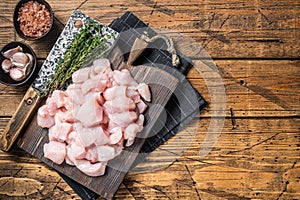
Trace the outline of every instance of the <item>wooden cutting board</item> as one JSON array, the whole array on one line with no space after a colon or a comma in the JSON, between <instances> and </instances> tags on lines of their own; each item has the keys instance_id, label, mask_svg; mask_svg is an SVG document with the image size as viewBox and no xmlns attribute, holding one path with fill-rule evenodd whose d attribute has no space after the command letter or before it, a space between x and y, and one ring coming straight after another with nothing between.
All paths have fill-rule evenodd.
<instances>
[{"instance_id":1,"label":"wooden cutting board","mask_svg":"<svg viewBox=\"0 0 300 200\"><path fill-rule=\"evenodd\" d=\"M139 135L134 144L130 147L123 150L122 154L110 162L109 163L105 175L98 177L91 177L86 175L77 169L76 167L65 164L58 165L43 157L43 145L48 142L48 129L43 129L37 125L37 114L33 117L26 130L18 142L18 146L47 164L51 167L64 174L74 180L83 185L107 199L111 199L117 190L138 154L147 136L151 131L155 123L164 109L164 107L179 83L178 79L166 72L160 69L148 66L137 66L132 69L131 73L138 82L143 82L149 84L152 97L152 101L148 104L149 108L145 113L145 128Z\"/></svg>"}]
</instances>

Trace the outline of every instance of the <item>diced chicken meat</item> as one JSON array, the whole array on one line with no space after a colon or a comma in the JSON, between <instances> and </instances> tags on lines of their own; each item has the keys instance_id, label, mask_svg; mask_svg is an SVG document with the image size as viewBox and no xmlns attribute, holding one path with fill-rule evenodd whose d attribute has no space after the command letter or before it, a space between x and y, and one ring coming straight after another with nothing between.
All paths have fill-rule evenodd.
<instances>
[{"instance_id":1,"label":"diced chicken meat","mask_svg":"<svg viewBox=\"0 0 300 200\"><path fill-rule=\"evenodd\" d=\"M67 139L69 134L73 129L73 125L69 123L61 122L63 123L58 123L53 126L50 128L49 129L49 137L50 141L56 141L65 142Z\"/></svg>"},{"instance_id":2,"label":"diced chicken meat","mask_svg":"<svg viewBox=\"0 0 300 200\"><path fill-rule=\"evenodd\" d=\"M126 96L126 86L113 86L113 87L106 89L104 93L103 94L104 97L106 101L112 100L117 97L121 97Z\"/></svg>"},{"instance_id":3,"label":"diced chicken meat","mask_svg":"<svg viewBox=\"0 0 300 200\"><path fill-rule=\"evenodd\" d=\"M79 159L81 160L76 160L75 165L77 168L86 174L93 177L104 175L106 166L107 164L106 162L102 162L92 163L90 161L83 159Z\"/></svg>"},{"instance_id":4,"label":"diced chicken meat","mask_svg":"<svg viewBox=\"0 0 300 200\"><path fill-rule=\"evenodd\" d=\"M113 128L110 132L111 132L110 139L110 144L117 144L121 140L123 136L123 132L121 127L117 127Z\"/></svg>"},{"instance_id":5,"label":"diced chicken meat","mask_svg":"<svg viewBox=\"0 0 300 200\"><path fill-rule=\"evenodd\" d=\"M87 80L89 79L90 69L91 68L83 68L81 69L80 69L74 72L72 76L72 81L75 83L82 83Z\"/></svg>"},{"instance_id":6,"label":"diced chicken meat","mask_svg":"<svg viewBox=\"0 0 300 200\"><path fill-rule=\"evenodd\" d=\"M110 68L110 62L109 60L104 58L102 58L95 60L93 63L93 71L97 74L99 74L105 72L106 69L109 68Z\"/></svg>"},{"instance_id":7,"label":"diced chicken meat","mask_svg":"<svg viewBox=\"0 0 300 200\"><path fill-rule=\"evenodd\" d=\"M121 153L125 145L128 146L132 145L138 132L142 131L145 118L143 114L147 108L147 104L142 100L150 101L151 94L149 88L146 84L136 82L131 76L130 72L127 70L120 71L111 69L109 60L100 58L94 61L92 67L81 69L73 73L72 79L73 83L68 87L66 91L55 90L43 106L39 109L37 119L38 125L44 128L49 128L48 132L49 142L44 145L44 156L49 159L58 164L62 164L64 161L71 166L75 166L84 173L90 176L99 176L103 175L108 161L113 159Z\"/></svg>"},{"instance_id":8,"label":"diced chicken meat","mask_svg":"<svg viewBox=\"0 0 300 200\"><path fill-rule=\"evenodd\" d=\"M75 163L77 159L84 159L86 157L87 153L86 149L84 149L86 148L75 143L73 143L67 146L67 154L69 159L74 163Z\"/></svg>"},{"instance_id":9,"label":"diced chicken meat","mask_svg":"<svg viewBox=\"0 0 300 200\"><path fill-rule=\"evenodd\" d=\"M84 147L88 147L92 145L93 144L104 145L108 143L109 141L108 137L106 135L101 127L102 126L97 126L89 128L87 128L83 127L80 123L76 123L75 128L76 132L78 133L78 137Z\"/></svg>"},{"instance_id":10,"label":"diced chicken meat","mask_svg":"<svg viewBox=\"0 0 300 200\"><path fill-rule=\"evenodd\" d=\"M98 156L98 161L108 161L114 158L115 156L115 151L114 147L108 146L98 146L96 147Z\"/></svg>"},{"instance_id":11,"label":"diced chicken meat","mask_svg":"<svg viewBox=\"0 0 300 200\"><path fill-rule=\"evenodd\" d=\"M134 103L132 99L125 97L119 97L117 98L112 99L114 100L107 101L103 104L103 108L105 109L107 113L121 113L129 110L130 111L134 110L136 108L136 104Z\"/></svg>"},{"instance_id":12,"label":"diced chicken meat","mask_svg":"<svg viewBox=\"0 0 300 200\"><path fill-rule=\"evenodd\" d=\"M144 125L144 118L145 118L143 114L140 114L138 118L137 123L140 127L140 130L138 131L141 131Z\"/></svg>"},{"instance_id":13,"label":"diced chicken meat","mask_svg":"<svg viewBox=\"0 0 300 200\"><path fill-rule=\"evenodd\" d=\"M137 113L133 111L128 111L126 112L118 113L108 114L109 119L113 121L116 124L121 127L126 127L137 119Z\"/></svg>"},{"instance_id":14,"label":"diced chicken meat","mask_svg":"<svg viewBox=\"0 0 300 200\"><path fill-rule=\"evenodd\" d=\"M128 139L127 140L126 146L130 146L133 143L137 133L138 132L140 128L139 125L135 124L137 123L133 123L128 126L126 128L124 132L124 139Z\"/></svg>"},{"instance_id":15,"label":"diced chicken meat","mask_svg":"<svg viewBox=\"0 0 300 200\"><path fill-rule=\"evenodd\" d=\"M147 105L142 101L141 101L137 103L137 107L139 111L139 113L145 113L143 112L147 109Z\"/></svg>"},{"instance_id":16,"label":"diced chicken meat","mask_svg":"<svg viewBox=\"0 0 300 200\"><path fill-rule=\"evenodd\" d=\"M87 94L89 92L93 90L97 87L97 82L98 81L89 79L84 82L83 83L81 87L81 89L83 93L83 94Z\"/></svg>"},{"instance_id":17,"label":"diced chicken meat","mask_svg":"<svg viewBox=\"0 0 300 200\"><path fill-rule=\"evenodd\" d=\"M150 90L148 85L144 83L140 83L137 87L137 89L141 96L145 101L150 102L151 98L151 95Z\"/></svg>"},{"instance_id":18,"label":"diced chicken meat","mask_svg":"<svg viewBox=\"0 0 300 200\"><path fill-rule=\"evenodd\" d=\"M113 74L113 77L116 82L118 85L133 86L137 86L138 84L132 77L130 73L127 69L123 69L122 71L115 70Z\"/></svg>"},{"instance_id":19,"label":"diced chicken meat","mask_svg":"<svg viewBox=\"0 0 300 200\"><path fill-rule=\"evenodd\" d=\"M69 86L66 92L68 95L68 100L73 103L78 105L82 105L85 100L85 96L80 88L69 89Z\"/></svg>"},{"instance_id":20,"label":"diced chicken meat","mask_svg":"<svg viewBox=\"0 0 300 200\"><path fill-rule=\"evenodd\" d=\"M61 142L51 141L50 142L45 144L44 147L44 156L49 159L53 161L54 163L58 164L62 164L65 159L66 155L66 144Z\"/></svg>"},{"instance_id":21,"label":"diced chicken meat","mask_svg":"<svg viewBox=\"0 0 300 200\"><path fill-rule=\"evenodd\" d=\"M67 96L67 94L64 94L66 93L60 90L55 90L52 94L51 98L52 102L54 102L56 104L56 108L60 108L64 107L65 103L65 99Z\"/></svg>"},{"instance_id":22,"label":"diced chicken meat","mask_svg":"<svg viewBox=\"0 0 300 200\"><path fill-rule=\"evenodd\" d=\"M98 103L95 98L92 98L88 100L81 105L78 111L75 115L75 119L79 120L85 127L90 127L98 125L101 123L103 116L103 110L101 106Z\"/></svg>"},{"instance_id":23,"label":"diced chicken meat","mask_svg":"<svg viewBox=\"0 0 300 200\"><path fill-rule=\"evenodd\" d=\"M46 105L44 105L38 110L38 114L37 121L38 125L44 128L48 128L52 127L55 123L54 118L49 112Z\"/></svg>"}]
</instances>

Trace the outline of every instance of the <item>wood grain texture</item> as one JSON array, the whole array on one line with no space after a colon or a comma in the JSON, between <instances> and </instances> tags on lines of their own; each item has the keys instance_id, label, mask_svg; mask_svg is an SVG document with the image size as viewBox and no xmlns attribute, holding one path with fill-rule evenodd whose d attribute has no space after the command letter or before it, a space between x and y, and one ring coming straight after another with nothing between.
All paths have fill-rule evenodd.
<instances>
[{"instance_id":1,"label":"wood grain texture","mask_svg":"<svg viewBox=\"0 0 300 200\"><path fill-rule=\"evenodd\" d=\"M211 118L213 105L218 103L212 103L202 112L197 124L190 127L193 131L196 126L195 138L190 139L191 134L190 129L183 130L165 145L156 151L142 164L137 166L137 170L149 170L155 168L156 170L142 173L132 172L128 174L115 195L115 199L202 199L209 200L238 199L298 199L300 195L299 181L300 171L300 122L299 111L300 39L299 23L300 8L299 1L287 0L243 1L182 0L155 1L147 0L126 1L124 0L108 1L85 0L75 1L48 0L55 13L55 25L51 36L45 40L33 42L25 42L32 46L41 62L44 60L74 8L78 9L107 25L126 11L131 11L149 25L153 27L167 28L166 32L178 31L191 38L204 47L208 54L213 58L226 89L226 111L225 122L221 134L207 133L214 119ZM16 147L11 153L0 152L0 199L80 199L68 185L60 178L58 174L38 160L30 156ZM200 67L200 73L195 67L189 72L188 78L196 89L210 102L211 98L210 89L215 89L218 85L214 80L216 76L207 65L203 65L198 53L183 45L182 52L194 58L195 65ZM14 88L0 84L0 131L2 131L28 88ZM0 4L0 46L5 45L8 41L21 40L14 32L12 22L12 14L16 1L2 0ZM206 140L212 141L219 138L208 155L200 160L199 153L206 135L212 136ZM22 189L13 191L11 184L13 179L16 185L22 184ZM175 148L182 144L188 147L182 154Z\"/></svg>"},{"instance_id":2,"label":"wood grain texture","mask_svg":"<svg viewBox=\"0 0 300 200\"><path fill-rule=\"evenodd\" d=\"M196 89L202 93L207 100L211 102L211 103L207 109L203 112L203 116L211 116L214 105L218 104L218 102L212 102L211 101L212 95L219 95L218 90L224 86L226 93L226 116L231 116L230 112L230 108L233 108L236 116L246 117L255 116L267 117L300 116L300 96L298 91L300 86L299 78L300 72L300 62L287 60L282 61L274 60L218 60L214 62L217 67L217 70L210 68L205 62L198 60L194 60L194 68L188 73L188 78Z\"/></svg>"},{"instance_id":3,"label":"wood grain texture","mask_svg":"<svg viewBox=\"0 0 300 200\"><path fill-rule=\"evenodd\" d=\"M80 8L82 11L105 24L109 24L113 19L121 16L124 11L131 11L152 27L161 28L166 28L170 30L180 32L192 38L206 49L207 52L214 58L274 58L278 57L285 58L298 58L300 43L298 39L300 37L299 28L299 20L300 12L298 3L292 0L287 1L284 3L280 1L252 2L222 1L217 3L213 1L191 2L181 1L147 1L143 0L131 1L120 0L111 2L90 0L80 3L77 1L68 1L68 3L57 1L49 0L50 5L53 5L57 23L56 29L61 29L62 25L66 23L73 9ZM42 45L34 42L28 42L35 48L39 48L39 56L45 58L55 40L45 40ZM21 40L18 36L16 40Z\"/></svg>"}]
</instances>

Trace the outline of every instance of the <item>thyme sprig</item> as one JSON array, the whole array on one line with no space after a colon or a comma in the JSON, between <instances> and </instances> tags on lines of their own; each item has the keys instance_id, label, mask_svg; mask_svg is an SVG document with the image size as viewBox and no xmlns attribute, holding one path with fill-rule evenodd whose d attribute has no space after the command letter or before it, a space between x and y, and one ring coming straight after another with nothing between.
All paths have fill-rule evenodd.
<instances>
[{"instance_id":1,"label":"thyme sprig","mask_svg":"<svg viewBox=\"0 0 300 200\"><path fill-rule=\"evenodd\" d=\"M50 80L46 85L46 89L43 96L51 95L54 90L62 88L65 84L71 78L73 73L79 69L88 55L92 52L92 50L98 47L103 46L106 42L112 35L108 34L103 37L101 35L101 31L102 25L97 23L93 20L89 19L84 28L82 28L78 34L77 33L75 37L71 44L67 48L64 57L59 61L58 65L55 70L55 71Z\"/></svg>"}]
</instances>

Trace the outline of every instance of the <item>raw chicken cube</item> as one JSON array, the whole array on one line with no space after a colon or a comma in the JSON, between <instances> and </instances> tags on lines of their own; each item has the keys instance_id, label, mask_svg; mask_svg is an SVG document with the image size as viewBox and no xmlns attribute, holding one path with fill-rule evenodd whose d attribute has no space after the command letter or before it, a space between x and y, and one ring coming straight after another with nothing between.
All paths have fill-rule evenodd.
<instances>
[{"instance_id":1,"label":"raw chicken cube","mask_svg":"<svg viewBox=\"0 0 300 200\"><path fill-rule=\"evenodd\" d=\"M140 127L138 131L142 131L144 124L144 118L145 118L143 114L140 114L136 123L138 123L136 124L140 126L138 127Z\"/></svg>"},{"instance_id":2,"label":"raw chicken cube","mask_svg":"<svg viewBox=\"0 0 300 200\"><path fill-rule=\"evenodd\" d=\"M52 102L56 102L55 103L57 107L57 108L61 108L65 106L65 97L67 97L67 95L64 91L58 90L54 90L51 96Z\"/></svg>"},{"instance_id":3,"label":"raw chicken cube","mask_svg":"<svg viewBox=\"0 0 300 200\"><path fill-rule=\"evenodd\" d=\"M75 166L74 162L68 157L68 154L67 154L65 159L66 163L67 164L73 166Z\"/></svg>"},{"instance_id":4,"label":"raw chicken cube","mask_svg":"<svg viewBox=\"0 0 300 200\"><path fill-rule=\"evenodd\" d=\"M75 118L81 122L82 122L83 126L87 127L91 127L97 125L99 125L102 120L103 116L103 110L101 106L97 103L96 99L93 98L85 102L84 103L79 109L77 113L75 113Z\"/></svg>"},{"instance_id":5,"label":"raw chicken cube","mask_svg":"<svg viewBox=\"0 0 300 200\"><path fill-rule=\"evenodd\" d=\"M99 176L104 175L107 162L100 162L93 164L90 161L83 159L79 160L76 160L75 164L78 169L84 173L90 176Z\"/></svg>"},{"instance_id":6,"label":"raw chicken cube","mask_svg":"<svg viewBox=\"0 0 300 200\"><path fill-rule=\"evenodd\" d=\"M111 120L116 124L121 127L126 127L137 119L137 113L132 111L128 111L130 112L116 113L112 114L108 114L108 115L110 119Z\"/></svg>"},{"instance_id":7,"label":"raw chicken cube","mask_svg":"<svg viewBox=\"0 0 300 200\"><path fill-rule=\"evenodd\" d=\"M85 159L89 160L91 163L95 163L98 162L98 155L96 145L91 145L88 149L87 147L87 152L85 158Z\"/></svg>"},{"instance_id":8,"label":"raw chicken cube","mask_svg":"<svg viewBox=\"0 0 300 200\"><path fill-rule=\"evenodd\" d=\"M132 87L128 87L127 90L126 94L127 96L127 97L131 98L134 102L135 103L137 103L141 101L140 95L136 88L131 86Z\"/></svg>"},{"instance_id":9,"label":"raw chicken cube","mask_svg":"<svg viewBox=\"0 0 300 200\"><path fill-rule=\"evenodd\" d=\"M129 71L125 69L121 71L116 70L112 72L114 72L113 75L114 80L120 85L131 86L137 86L138 84L132 77Z\"/></svg>"},{"instance_id":10,"label":"raw chicken cube","mask_svg":"<svg viewBox=\"0 0 300 200\"><path fill-rule=\"evenodd\" d=\"M53 162L58 164L62 164L65 159L66 155L66 144L64 143L59 142L55 141L50 141L50 142L45 144L44 147L44 156L49 159L53 161Z\"/></svg>"},{"instance_id":11,"label":"raw chicken cube","mask_svg":"<svg viewBox=\"0 0 300 200\"><path fill-rule=\"evenodd\" d=\"M97 146L96 149L97 149L98 157L98 161L108 161L114 158L115 156L115 151L114 147L108 146Z\"/></svg>"},{"instance_id":12,"label":"raw chicken cube","mask_svg":"<svg viewBox=\"0 0 300 200\"><path fill-rule=\"evenodd\" d=\"M76 161L76 159L82 159L86 157L87 152L85 148L81 146L74 143L73 143L67 146L67 156L74 164Z\"/></svg>"},{"instance_id":13,"label":"raw chicken cube","mask_svg":"<svg viewBox=\"0 0 300 200\"><path fill-rule=\"evenodd\" d=\"M137 107L139 111L139 113L145 113L143 112L147 109L147 105L142 101L141 100L138 104L137 102Z\"/></svg>"},{"instance_id":14,"label":"raw chicken cube","mask_svg":"<svg viewBox=\"0 0 300 200\"><path fill-rule=\"evenodd\" d=\"M51 117L52 116L53 116L57 113L58 109L56 104L57 103L53 101L51 97L50 97L46 100L46 104L45 104L47 108L47 110Z\"/></svg>"},{"instance_id":15,"label":"raw chicken cube","mask_svg":"<svg viewBox=\"0 0 300 200\"><path fill-rule=\"evenodd\" d=\"M73 129L73 125L68 123L63 122L61 123L57 123L49 129L49 140L52 141L56 141L63 142L67 140L69 134Z\"/></svg>"},{"instance_id":16,"label":"raw chicken cube","mask_svg":"<svg viewBox=\"0 0 300 200\"><path fill-rule=\"evenodd\" d=\"M97 80L93 80L89 79L90 80L86 80L81 86L81 89L83 93L83 94L87 94L89 91L93 91L97 86L98 82Z\"/></svg>"},{"instance_id":17,"label":"raw chicken cube","mask_svg":"<svg viewBox=\"0 0 300 200\"><path fill-rule=\"evenodd\" d=\"M108 59L104 58L102 58L95 60L93 63L93 71L97 74L102 73L108 68L110 68L110 61Z\"/></svg>"},{"instance_id":18,"label":"raw chicken cube","mask_svg":"<svg viewBox=\"0 0 300 200\"><path fill-rule=\"evenodd\" d=\"M70 132L66 140L67 143L69 144L75 142L75 141L78 136L77 132L74 130Z\"/></svg>"},{"instance_id":19,"label":"raw chicken cube","mask_svg":"<svg viewBox=\"0 0 300 200\"><path fill-rule=\"evenodd\" d=\"M110 139L110 144L116 144L122 139L123 135L122 128L120 127L115 127L117 128L113 128L110 132L111 132Z\"/></svg>"},{"instance_id":20,"label":"raw chicken cube","mask_svg":"<svg viewBox=\"0 0 300 200\"><path fill-rule=\"evenodd\" d=\"M150 102L151 98L151 95L150 90L148 85L144 83L140 83L137 87L137 89L141 96L145 101Z\"/></svg>"},{"instance_id":21,"label":"raw chicken cube","mask_svg":"<svg viewBox=\"0 0 300 200\"><path fill-rule=\"evenodd\" d=\"M137 133L140 129L140 126L134 123L132 124L131 124L125 129L124 134L124 139L127 139L126 146L131 146L133 143L135 139Z\"/></svg>"},{"instance_id":22,"label":"raw chicken cube","mask_svg":"<svg viewBox=\"0 0 300 200\"><path fill-rule=\"evenodd\" d=\"M106 111L108 113L119 113L127 111L131 111L135 109L136 105L135 104L130 98L124 97L118 97L110 101L106 101L103 105L103 107Z\"/></svg>"},{"instance_id":23,"label":"raw chicken cube","mask_svg":"<svg viewBox=\"0 0 300 200\"><path fill-rule=\"evenodd\" d=\"M70 89L68 88L66 92L68 95L68 100L69 100L73 103L78 105L82 105L85 100L85 97L81 89L82 88L78 88Z\"/></svg>"},{"instance_id":24,"label":"raw chicken cube","mask_svg":"<svg viewBox=\"0 0 300 200\"><path fill-rule=\"evenodd\" d=\"M81 69L80 69L76 71L72 74L72 81L75 83L82 83L87 80L88 80L90 71L90 68L83 68Z\"/></svg>"},{"instance_id":25,"label":"raw chicken cube","mask_svg":"<svg viewBox=\"0 0 300 200\"><path fill-rule=\"evenodd\" d=\"M125 98L126 94L126 91L127 87L125 86L116 86L106 89L104 93L103 92L104 99L108 101L113 99L117 97L121 97L124 96Z\"/></svg>"},{"instance_id":26,"label":"raw chicken cube","mask_svg":"<svg viewBox=\"0 0 300 200\"><path fill-rule=\"evenodd\" d=\"M79 138L81 142L84 147L88 147L92 145L92 144L103 145L108 143L109 142L109 138L106 135L103 130L100 126L96 127L88 128L83 127L80 123L76 123L75 128L78 134L78 138Z\"/></svg>"},{"instance_id":27,"label":"raw chicken cube","mask_svg":"<svg viewBox=\"0 0 300 200\"><path fill-rule=\"evenodd\" d=\"M101 93L105 91L106 88L111 86L111 84L108 76L106 75L108 74L103 74L99 77L100 78L95 80L97 80L97 84L95 90L95 91L100 92L101 92Z\"/></svg>"},{"instance_id":28,"label":"raw chicken cube","mask_svg":"<svg viewBox=\"0 0 300 200\"><path fill-rule=\"evenodd\" d=\"M37 122L38 125L44 128L49 128L53 126L55 124L54 117L49 114L47 107L47 105L42 105L44 106L40 107L38 111Z\"/></svg>"},{"instance_id":29,"label":"raw chicken cube","mask_svg":"<svg viewBox=\"0 0 300 200\"><path fill-rule=\"evenodd\" d=\"M62 110L58 110L58 111L54 117L55 121L55 124L65 122L69 123L73 123L74 121L73 111L70 110L70 111L67 110L63 112Z\"/></svg>"}]
</instances>

